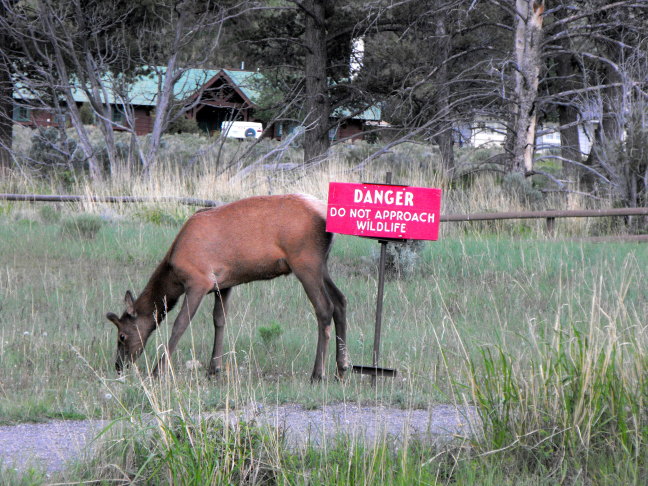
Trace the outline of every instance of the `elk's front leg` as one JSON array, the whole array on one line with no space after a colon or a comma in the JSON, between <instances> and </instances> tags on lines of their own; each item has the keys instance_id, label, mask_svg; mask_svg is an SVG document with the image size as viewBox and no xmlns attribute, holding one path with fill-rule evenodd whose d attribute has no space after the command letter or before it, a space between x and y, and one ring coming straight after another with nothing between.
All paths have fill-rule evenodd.
<instances>
[{"instance_id":1,"label":"elk's front leg","mask_svg":"<svg viewBox=\"0 0 648 486\"><path fill-rule=\"evenodd\" d=\"M171 356L176 348L179 340L189 325L195 314L206 292L202 290L189 289L186 294L180 311L173 325L172 332L167 346L153 372L153 376L157 376L167 371Z\"/></svg>"}]
</instances>

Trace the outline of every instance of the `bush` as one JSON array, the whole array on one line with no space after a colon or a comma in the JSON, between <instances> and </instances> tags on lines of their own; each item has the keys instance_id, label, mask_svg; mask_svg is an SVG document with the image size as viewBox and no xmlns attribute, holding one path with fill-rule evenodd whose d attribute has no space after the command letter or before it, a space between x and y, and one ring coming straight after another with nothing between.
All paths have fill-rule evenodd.
<instances>
[{"instance_id":1,"label":"bush","mask_svg":"<svg viewBox=\"0 0 648 486\"><path fill-rule=\"evenodd\" d=\"M54 207L50 205L44 205L39 208L39 214L42 221L46 223L58 223L61 218L61 212Z\"/></svg>"},{"instance_id":2,"label":"bush","mask_svg":"<svg viewBox=\"0 0 648 486\"><path fill-rule=\"evenodd\" d=\"M502 181L502 186L504 190L512 196L516 197L521 203L528 207L536 205L542 201L543 197L543 193L534 187L532 181L526 178L523 174L516 172L512 172L505 175Z\"/></svg>"},{"instance_id":3,"label":"bush","mask_svg":"<svg viewBox=\"0 0 648 486\"><path fill-rule=\"evenodd\" d=\"M183 222L184 218L178 215L171 214L158 207L152 208L143 208L136 213L139 218L144 221L150 223L160 226L178 226Z\"/></svg>"},{"instance_id":4,"label":"bush","mask_svg":"<svg viewBox=\"0 0 648 486\"><path fill-rule=\"evenodd\" d=\"M415 273L416 269L420 262L421 258L421 253L425 245L425 241L415 240L409 240L407 241L387 244L386 267L386 271L388 275L397 277L406 276L410 276Z\"/></svg>"},{"instance_id":5,"label":"bush","mask_svg":"<svg viewBox=\"0 0 648 486\"><path fill-rule=\"evenodd\" d=\"M48 170L63 167L78 169L82 168L84 159L83 155L77 146L76 140L69 138L62 139L60 131L54 127L47 127L36 130L31 138L31 146L29 153L30 165Z\"/></svg>"},{"instance_id":6,"label":"bush","mask_svg":"<svg viewBox=\"0 0 648 486\"><path fill-rule=\"evenodd\" d=\"M85 125L93 125L95 121L95 116L93 111L89 103L83 103L79 111L81 122Z\"/></svg>"},{"instance_id":7,"label":"bush","mask_svg":"<svg viewBox=\"0 0 648 486\"><path fill-rule=\"evenodd\" d=\"M193 133L193 134L202 132L201 131L196 120L192 118L188 118L184 116L181 116L168 125L167 134Z\"/></svg>"},{"instance_id":8,"label":"bush","mask_svg":"<svg viewBox=\"0 0 648 486\"><path fill-rule=\"evenodd\" d=\"M275 342L276 342L283 332L283 330L280 324L274 321L270 326L263 326L258 329L259 334L264 345L268 347L274 346Z\"/></svg>"},{"instance_id":9,"label":"bush","mask_svg":"<svg viewBox=\"0 0 648 486\"><path fill-rule=\"evenodd\" d=\"M102 170L106 173L110 173L111 169L110 164L110 159L108 153L107 145L103 142L98 146L92 147L97 155L97 160L102 164ZM123 141L116 141L115 146L116 158L123 160L127 160L129 157L129 153L130 149L129 144Z\"/></svg>"},{"instance_id":10,"label":"bush","mask_svg":"<svg viewBox=\"0 0 648 486\"><path fill-rule=\"evenodd\" d=\"M90 214L84 214L71 218L67 219L62 222L61 231L65 236L76 238L91 239L95 237L103 225L103 220L98 216Z\"/></svg>"}]
</instances>

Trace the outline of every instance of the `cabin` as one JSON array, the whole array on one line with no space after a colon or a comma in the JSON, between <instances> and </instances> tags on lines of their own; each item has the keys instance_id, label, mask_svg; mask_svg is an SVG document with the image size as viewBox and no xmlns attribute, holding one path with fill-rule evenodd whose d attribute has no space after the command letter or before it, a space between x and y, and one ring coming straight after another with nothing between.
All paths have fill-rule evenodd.
<instances>
[{"instance_id":1,"label":"cabin","mask_svg":"<svg viewBox=\"0 0 648 486\"><path fill-rule=\"evenodd\" d=\"M219 131L223 121L261 121L254 116L261 96L259 87L264 75L252 71L225 69L188 69L182 76L174 88L175 99L184 101L189 108L187 116L195 120L200 128L211 135ZM156 71L140 76L127 83L109 77L105 80L115 131L122 131L133 125L136 135L146 135L153 130L154 113L160 79ZM29 127L58 126L70 122L50 108L35 105L35 97L25 90L19 88L14 91L14 122ZM332 141L362 139L368 122L380 122L380 108L372 107L357 113L347 109L337 109L332 116L332 121L340 121L330 133ZM268 127L265 136L280 140L297 128L300 124L281 122ZM83 90L75 89L72 96L79 107L89 101ZM132 116L127 116L125 107ZM121 90L110 87L121 86Z\"/></svg>"},{"instance_id":2,"label":"cabin","mask_svg":"<svg viewBox=\"0 0 648 486\"><path fill-rule=\"evenodd\" d=\"M456 135L455 142L461 146L466 145L479 148L498 147L505 146L507 131L505 123L493 119L478 117L472 123L459 126L455 130ZM560 148L561 144L560 131L556 124L550 123L538 126L536 140L536 152L542 152ZM578 126L579 149L584 156L590 153L594 134L598 121L592 116L584 118Z\"/></svg>"},{"instance_id":3,"label":"cabin","mask_svg":"<svg viewBox=\"0 0 648 486\"><path fill-rule=\"evenodd\" d=\"M358 140L364 140L366 131L373 128L384 126L381 120L381 110L379 106L373 106L364 110L356 112L343 108L339 108L332 113L331 121L335 126L329 130L329 139L333 142L352 142ZM303 126L297 122L290 122L282 121L274 124L270 129L270 136L278 141L284 139L296 131L303 130Z\"/></svg>"},{"instance_id":4,"label":"cabin","mask_svg":"<svg viewBox=\"0 0 648 486\"><path fill-rule=\"evenodd\" d=\"M187 98L188 103L194 104L193 108L188 112L188 116L196 120L199 127L210 134L220 131L222 122L229 121L259 121L254 116L254 111L258 107L255 101L259 99L260 95L258 90L259 82L263 79L262 75L256 72L237 70L222 69L217 71L201 70L191 70L187 74L195 79L194 85L198 87ZM206 81L202 82L206 77Z\"/></svg>"},{"instance_id":5,"label":"cabin","mask_svg":"<svg viewBox=\"0 0 648 486\"><path fill-rule=\"evenodd\" d=\"M190 69L185 72L174 88L174 98L183 99L191 106L188 116L197 120L199 126L209 133L219 130L223 120L241 120L248 121L253 119L253 111L256 106L252 100L256 95L253 85L253 80L259 77L258 73L246 71ZM108 77L103 83L107 86L108 101L112 108L112 119L115 131L124 131L128 122L125 107L132 113L131 125L137 135L145 135L151 132L153 128L154 113L160 80L157 72L153 71L149 74L141 75L127 84L127 89L112 88L117 85L122 87L126 84ZM14 122L28 127L49 126L59 126L63 119L55 114L55 110L35 106L34 99L26 90L18 88L14 92ZM72 95L78 106L88 102L88 98L82 89L74 89Z\"/></svg>"}]
</instances>

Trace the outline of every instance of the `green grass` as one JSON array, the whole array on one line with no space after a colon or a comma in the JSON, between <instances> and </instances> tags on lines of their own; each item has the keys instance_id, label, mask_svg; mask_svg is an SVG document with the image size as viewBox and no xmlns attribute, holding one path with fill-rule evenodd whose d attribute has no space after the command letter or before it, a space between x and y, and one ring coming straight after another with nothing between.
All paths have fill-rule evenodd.
<instances>
[{"instance_id":1,"label":"green grass","mask_svg":"<svg viewBox=\"0 0 648 486\"><path fill-rule=\"evenodd\" d=\"M172 219L160 219L158 211L142 211L143 219L104 222L93 238L61 234L65 219L25 212L17 221L15 207L0 212L0 423L86 417L120 420L170 410L183 417L251 402L300 403L311 409L335 401L423 408L435 403L469 402L478 407L485 433L470 440L469 447L452 446L446 453L418 443L395 452L384 443L375 446L333 444L325 451L290 452L264 432L253 428L239 435L240 443L222 442L227 428L217 428L195 447L187 447L187 438L158 428L155 447L138 435L116 464L128 464L131 479L200 484L206 477L235 482L249 472L250 457L263 457L257 471L266 483L291 484L558 484L641 484L646 477L648 425L646 421L646 316L648 312L648 246L630 243L582 243L459 234L425 245L419 267L409 278L388 280L385 291L381 365L399 369L397 379L381 379L374 390L369 380L354 374L342 383L331 380L312 387L308 381L315 354L316 326L312 310L297 280L292 277L244 285L234 290L226 330L226 374L221 380L207 380L202 370L187 370L183 363L193 359L206 363L212 347L211 301L205 302L174 354L176 374L174 382L151 385L133 373L118 382L114 373L115 332L104 313L122 311L124 290L140 291L179 229ZM371 364L375 303L377 242L350 237L337 237L331 259L331 274L348 299L348 345L354 364ZM169 336L168 322L154 336L139 364L153 363L156 347ZM98 466L84 465L78 478L100 477ZM264 343L263 330L279 326L280 332L271 332L270 344ZM207 460L228 467L200 470ZM333 376L334 358L330 348L328 374Z\"/></svg>"}]
</instances>

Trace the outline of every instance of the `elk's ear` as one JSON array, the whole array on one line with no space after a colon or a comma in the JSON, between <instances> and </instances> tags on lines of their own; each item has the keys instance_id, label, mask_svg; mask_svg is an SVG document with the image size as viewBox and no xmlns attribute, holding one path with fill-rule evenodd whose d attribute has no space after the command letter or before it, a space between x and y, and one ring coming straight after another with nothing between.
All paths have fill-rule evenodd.
<instances>
[{"instance_id":1,"label":"elk's ear","mask_svg":"<svg viewBox=\"0 0 648 486\"><path fill-rule=\"evenodd\" d=\"M111 312L110 312L106 314L107 319L114 323L119 329L119 327L120 325L118 316L115 314Z\"/></svg>"},{"instance_id":2,"label":"elk's ear","mask_svg":"<svg viewBox=\"0 0 648 486\"><path fill-rule=\"evenodd\" d=\"M126 313L130 315L132 317L136 317L136 312L134 308L134 300L135 300L130 290L127 290L125 296Z\"/></svg>"}]
</instances>

